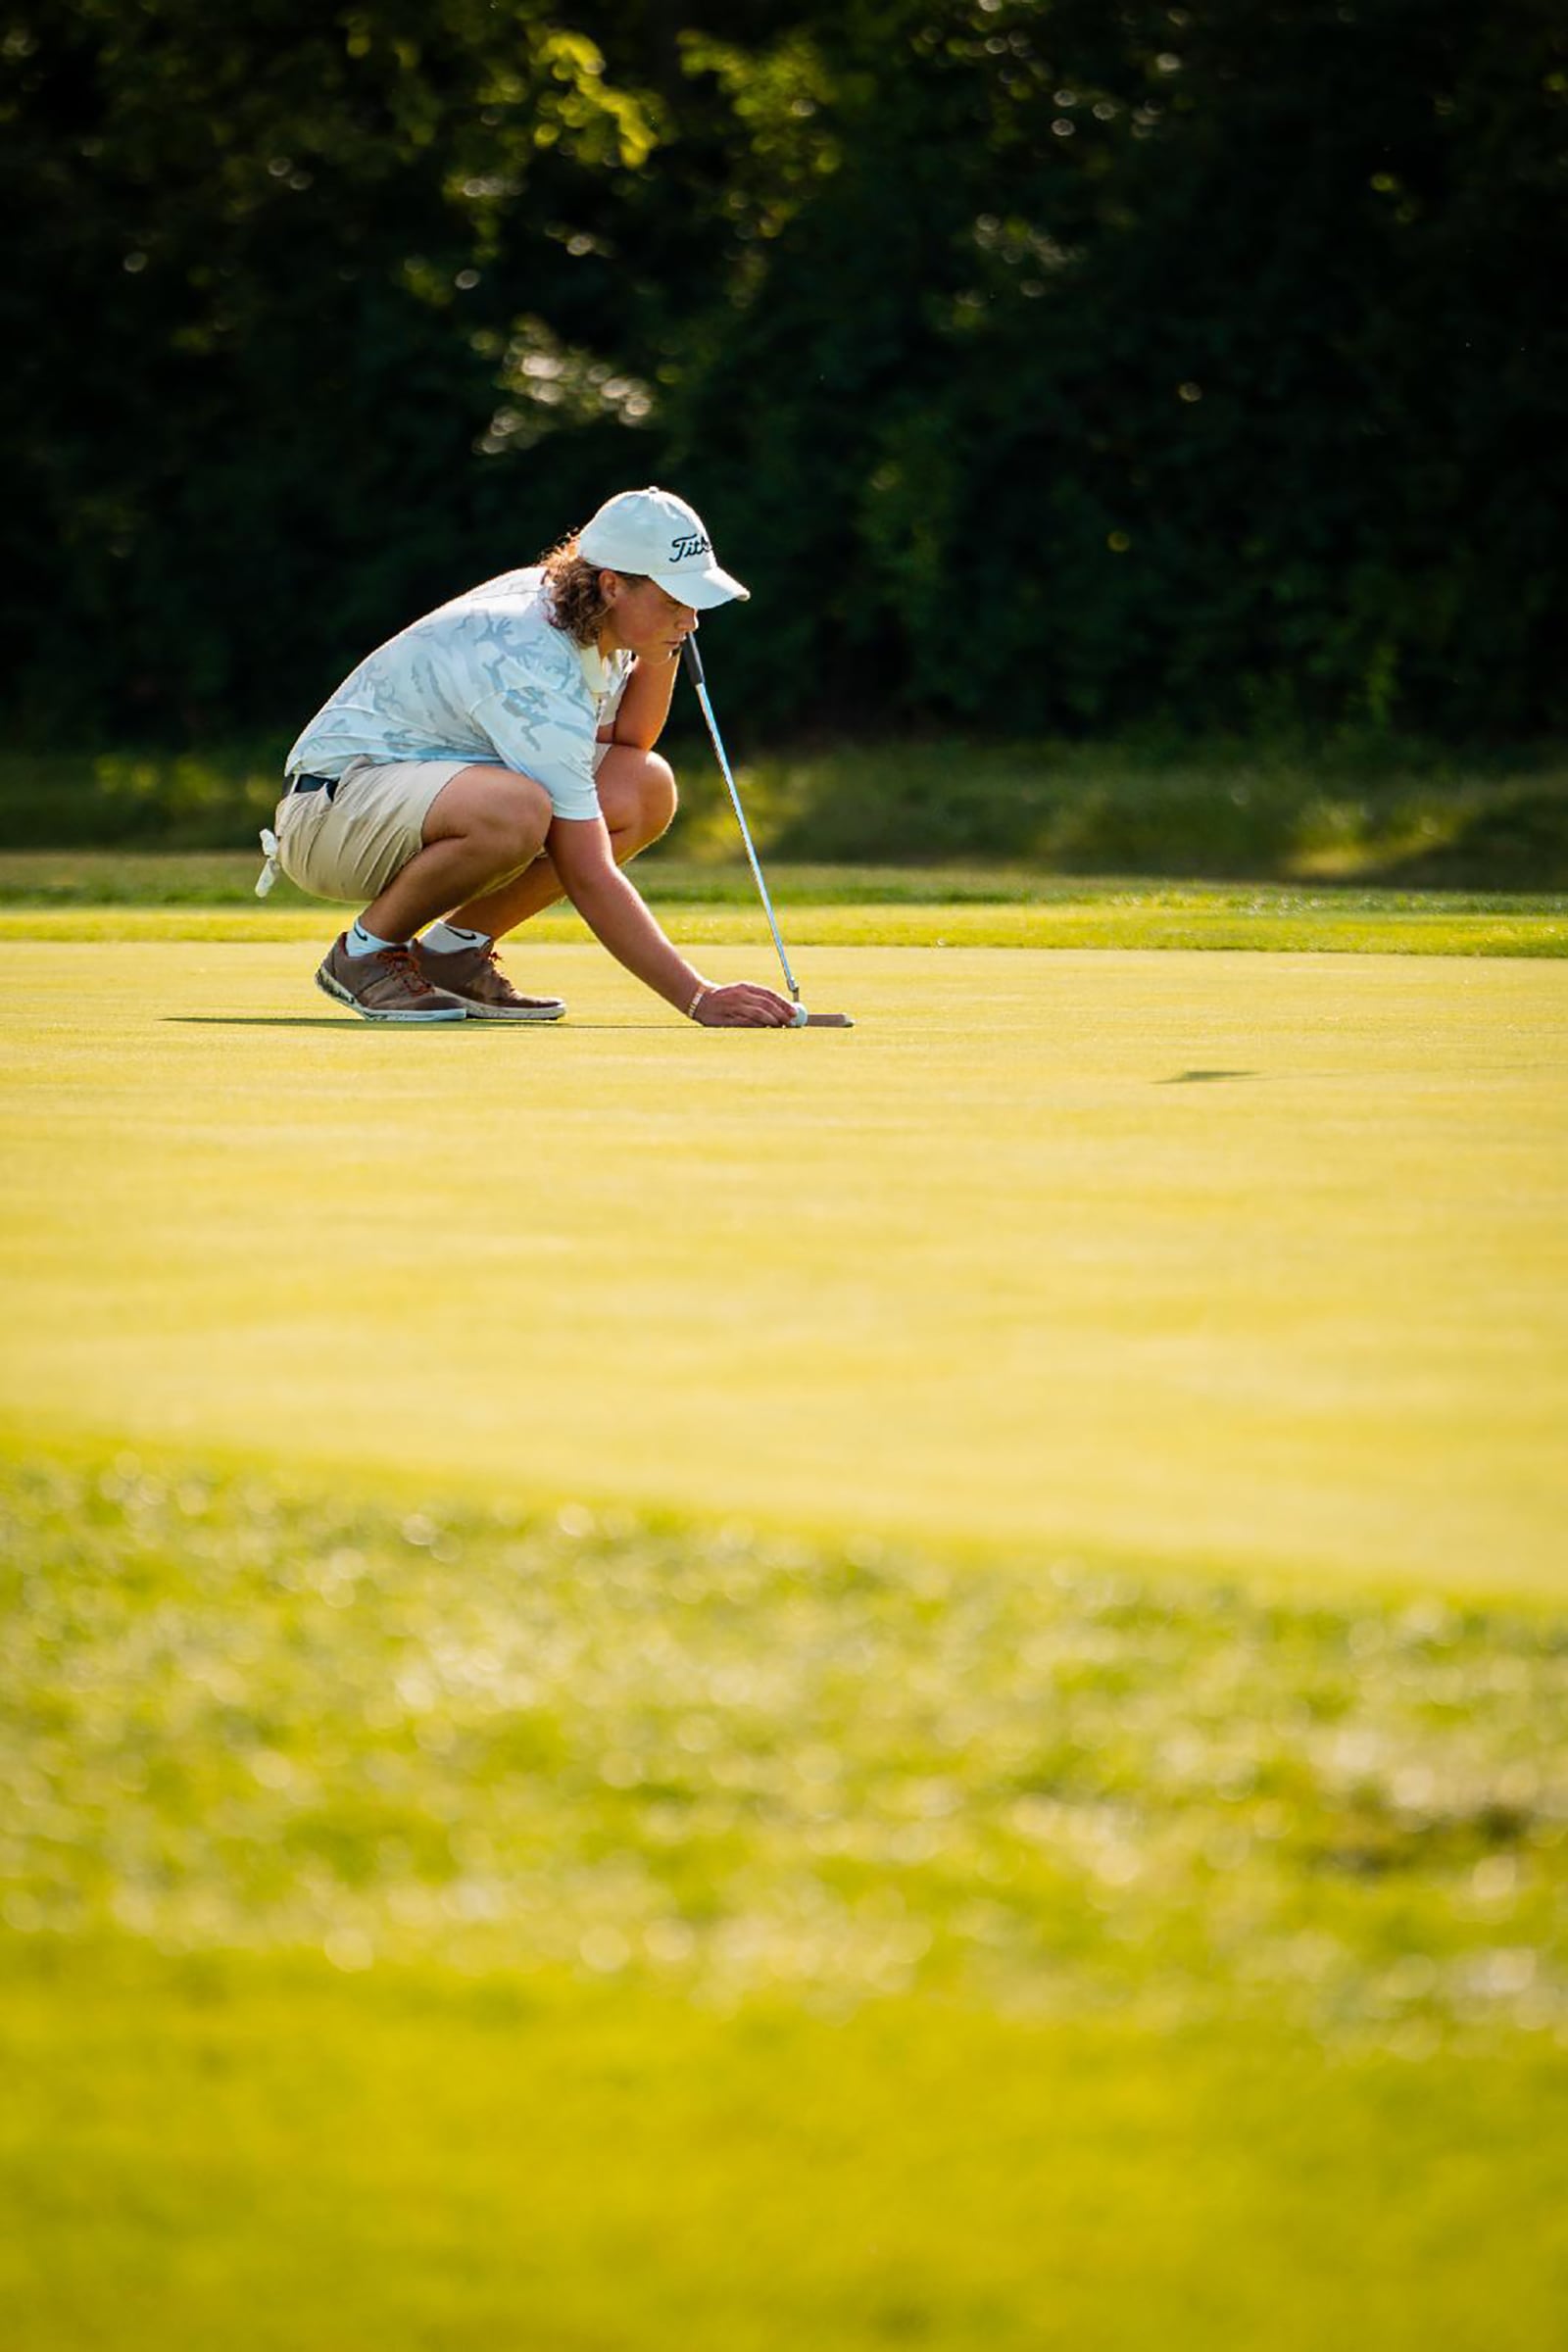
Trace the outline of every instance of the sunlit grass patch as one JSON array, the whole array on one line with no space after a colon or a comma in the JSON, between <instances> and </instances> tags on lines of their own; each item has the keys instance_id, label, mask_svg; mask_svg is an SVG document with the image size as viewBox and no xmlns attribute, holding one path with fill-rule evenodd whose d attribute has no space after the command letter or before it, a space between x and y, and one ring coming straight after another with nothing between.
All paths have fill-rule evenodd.
<instances>
[{"instance_id":1,"label":"sunlit grass patch","mask_svg":"<svg viewBox=\"0 0 1568 2352\"><path fill-rule=\"evenodd\" d=\"M1017 865L831 866L769 861L769 886L795 945L1411 954L1545 957L1568 956L1568 899L1561 895L1134 880L1124 875L1071 876ZM103 942L200 940L232 943L327 938L346 919L342 909L308 900L283 877L265 902L255 899L256 858L231 853L64 851L0 853L0 940ZM658 855L638 864L638 887L686 946L766 944L766 929L751 873L742 863L704 863ZM527 926L525 941L558 942L588 936L571 910L553 909Z\"/></svg>"},{"instance_id":2,"label":"sunlit grass patch","mask_svg":"<svg viewBox=\"0 0 1568 2352\"><path fill-rule=\"evenodd\" d=\"M168 1951L314 1949L350 1974L386 1962L662 1984L709 2004L777 1993L829 2015L916 1990L1020 2016L1113 2016L1161 2030L1238 2016L1417 2053L1456 2034L1568 2035L1562 1895L1568 1884L1568 1782L1559 1734L1568 1697L1568 1620L1448 1605L1301 1604L1044 1556L961 1569L862 1542L833 1549L566 1508L551 1519L435 1507L394 1514L250 1480L155 1475L127 1455L97 1476L59 1468L19 1473L5 1510L3 1919L24 1935L127 1934Z\"/></svg>"}]
</instances>

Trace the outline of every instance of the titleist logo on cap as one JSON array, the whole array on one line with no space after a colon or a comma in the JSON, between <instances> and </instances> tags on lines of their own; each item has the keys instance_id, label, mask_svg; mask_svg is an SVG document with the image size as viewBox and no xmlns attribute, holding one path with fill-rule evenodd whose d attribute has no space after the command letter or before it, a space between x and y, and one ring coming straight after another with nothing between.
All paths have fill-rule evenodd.
<instances>
[{"instance_id":1,"label":"titleist logo on cap","mask_svg":"<svg viewBox=\"0 0 1568 2352\"><path fill-rule=\"evenodd\" d=\"M605 503L578 534L578 552L589 562L630 575L646 575L695 610L705 610L749 595L744 585L716 565L708 529L697 511L675 494L654 486L618 493Z\"/></svg>"}]
</instances>

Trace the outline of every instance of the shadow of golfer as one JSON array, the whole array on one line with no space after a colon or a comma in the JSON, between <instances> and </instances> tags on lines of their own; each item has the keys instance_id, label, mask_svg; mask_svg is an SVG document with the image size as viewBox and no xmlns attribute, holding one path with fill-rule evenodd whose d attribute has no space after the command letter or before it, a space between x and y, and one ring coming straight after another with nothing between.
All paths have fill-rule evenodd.
<instances>
[{"instance_id":1,"label":"shadow of golfer","mask_svg":"<svg viewBox=\"0 0 1568 2352\"><path fill-rule=\"evenodd\" d=\"M163 1016L166 1023L175 1025L308 1027L336 1031L346 1036L362 1036L368 1030L417 1030L422 1033L459 1034L525 1028L535 1034L564 1029L577 1034L628 1033L651 1034L668 1029L661 1022L610 1022L577 1020L569 1022L523 1022L493 1020L400 1022L365 1022L339 1015L254 1015L187 1014Z\"/></svg>"},{"instance_id":2,"label":"shadow of golfer","mask_svg":"<svg viewBox=\"0 0 1568 2352\"><path fill-rule=\"evenodd\" d=\"M268 1016L264 1015L169 1015L164 1018L170 1024L192 1025L308 1027L341 1030L346 1034L356 1034L357 1024L331 1015ZM447 1030L466 1029L471 1024L453 1022L436 1023L405 1024L405 1026Z\"/></svg>"}]
</instances>

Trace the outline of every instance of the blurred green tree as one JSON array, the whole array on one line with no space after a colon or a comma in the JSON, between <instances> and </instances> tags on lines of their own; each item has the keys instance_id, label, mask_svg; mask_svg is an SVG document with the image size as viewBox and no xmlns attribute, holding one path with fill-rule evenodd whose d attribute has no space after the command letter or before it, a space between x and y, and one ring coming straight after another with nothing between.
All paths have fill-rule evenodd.
<instances>
[{"instance_id":1,"label":"blurred green tree","mask_svg":"<svg viewBox=\"0 0 1568 2352\"><path fill-rule=\"evenodd\" d=\"M800 710L805 663L817 708L1092 729L1159 713L1209 725L1306 719L1512 735L1552 728L1568 717L1568 672L1558 651L1568 499L1568 325L1561 264L1568 226L1568 23L1552 1L1309 0L1283 11L1241 0L1107 11L1091 0L847 0L791 22L758 49L686 35L687 73L715 87L742 130L720 197L734 244L717 299L680 318L662 421L677 462L711 478L757 576L770 651L737 647L750 710L782 720Z\"/></svg>"},{"instance_id":2,"label":"blurred green tree","mask_svg":"<svg viewBox=\"0 0 1568 2352\"><path fill-rule=\"evenodd\" d=\"M20 702L45 714L198 728L330 685L329 669L397 616L465 583L494 528L490 476L475 448L527 447L546 425L567 450L564 483L521 499L504 561L534 551L607 466L594 437L640 399L595 337L613 317L585 284L579 257L656 137L652 105L610 84L592 40L559 25L538 0L251 1L231 12L185 0L22 0L3 38L5 171L13 262L2 296L11 365L0 392L0 437L13 486L4 626Z\"/></svg>"},{"instance_id":3,"label":"blurred green tree","mask_svg":"<svg viewBox=\"0 0 1568 2352\"><path fill-rule=\"evenodd\" d=\"M878 0L576 1L566 22L536 0L252 1L222 17L188 0L16 0L0 49L12 255L0 439L15 486L3 593L14 709L164 731L297 714L375 636L486 569L524 560L616 486L664 474L698 500L757 602L723 641L723 684L754 729L935 720L1008 730L1330 723L1503 738L1544 733L1568 720L1558 612L1568 581L1567 23L1556 0Z\"/></svg>"}]
</instances>

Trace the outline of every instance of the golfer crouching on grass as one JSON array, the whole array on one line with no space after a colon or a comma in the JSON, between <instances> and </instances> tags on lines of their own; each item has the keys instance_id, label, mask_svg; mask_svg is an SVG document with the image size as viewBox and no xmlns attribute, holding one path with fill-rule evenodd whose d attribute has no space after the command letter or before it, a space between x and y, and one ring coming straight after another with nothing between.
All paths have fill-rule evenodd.
<instances>
[{"instance_id":1,"label":"golfer crouching on grass","mask_svg":"<svg viewBox=\"0 0 1568 2352\"><path fill-rule=\"evenodd\" d=\"M680 955L619 868L667 829L677 805L673 771L655 750L667 716L682 645L704 612L750 593L716 564L701 517L679 497L655 487L620 493L537 564L488 581L419 619L369 656L337 690L293 745L259 892L269 889L278 866L312 896L366 901L362 914L335 942L315 975L322 991L370 1021L555 1021L566 1010L561 999L521 996L499 966L495 942L564 896L625 968L688 1018L710 1027L790 1026L791 1003L764 985L710 983Z\"/></svg>"}]
</instances>

